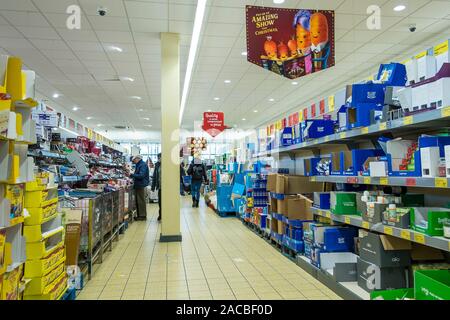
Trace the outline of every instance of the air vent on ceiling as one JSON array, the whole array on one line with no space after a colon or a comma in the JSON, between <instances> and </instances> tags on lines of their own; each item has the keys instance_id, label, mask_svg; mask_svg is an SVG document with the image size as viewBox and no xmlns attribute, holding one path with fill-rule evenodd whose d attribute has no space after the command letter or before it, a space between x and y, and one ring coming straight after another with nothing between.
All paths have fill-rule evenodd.
<instances>
[{"instance_id":1,"label":"air vent on ceiling","mask_svg":"<svg viewBox=\"0 0 450 320\"><path fill-rule=\"evenodd\" d=\"M91 75L94 79L98 81L113 82L119 82L121 81L119 76L115 75L110 78L95 77L95 76L91 74Z\"/></svg>"},{"instance_id":2,"label":"air vent on ceiling","mask_svg":"<svg viewBox=\"0 0 450 320\"><path fill-rule=\"evenodd\" d=\"M114 128L118 129L127 130L130 128L127 126L114 126Z\"/></svg>"}]
</instances>

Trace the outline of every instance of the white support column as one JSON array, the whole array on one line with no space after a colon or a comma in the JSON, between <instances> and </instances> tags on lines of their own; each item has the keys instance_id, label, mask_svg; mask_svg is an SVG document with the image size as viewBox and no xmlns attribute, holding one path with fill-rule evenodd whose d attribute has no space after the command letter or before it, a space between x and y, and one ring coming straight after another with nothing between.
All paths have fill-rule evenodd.
<instances>
[{"instance_id":1,"label":"white support column","mask_svg":"<svg viewBox=\"0 0 450 320\"><path fill-rule=\"evenodd\" d=\"M162 222L160 241L165 242L181 241L180 222L180 194L179 190L180 186L179 131L180 95L180 56L179 35L172 33L161 33L161 53L162 57L161 74L161 95L162 141L162 164L161 168L162 202Z\"/></svg>"}]
</instances>

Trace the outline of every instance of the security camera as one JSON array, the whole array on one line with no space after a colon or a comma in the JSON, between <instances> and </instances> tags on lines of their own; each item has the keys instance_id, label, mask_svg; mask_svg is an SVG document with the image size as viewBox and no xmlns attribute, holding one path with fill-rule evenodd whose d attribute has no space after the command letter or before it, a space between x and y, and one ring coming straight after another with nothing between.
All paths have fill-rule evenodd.
<instances>
[{"instance_id":1,"label":"security camera","mask_svg":"<svg viewBox=\"0 0 450 320\"><path fill-rule=\"evenodd\" d=\"M99 7L97 10L98 15L103 17L104 16L108 15L107 14L107 9L103 7Z\"/></svg>"},{"instance_id":2,"label":"security camera","mask_svg":"<svg viewBox=\"0 0 450 320\"><path fill-rule=\"evenodd\" d=\"M415 32L417 29L416 24L410 24L412 25L408 25L410 26L408 27L410 32Z\"/></svg>"}]
</instances>

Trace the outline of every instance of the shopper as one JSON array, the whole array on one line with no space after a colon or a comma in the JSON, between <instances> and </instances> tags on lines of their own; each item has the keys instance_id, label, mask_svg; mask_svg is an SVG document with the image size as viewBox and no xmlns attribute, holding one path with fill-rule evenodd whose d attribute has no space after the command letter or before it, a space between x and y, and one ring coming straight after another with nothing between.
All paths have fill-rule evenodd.
<instances>
[{"instance_id":1,"label":"shopper","mask_svg":"<svg viewBox=\"0 0 450 320\"><path fill-rule=\"evenodd\" d=\"M181 162L180 165L180 195L183 196L185 195L184 188L185 190L184 178L186 175L185 167L184 166L184 162Z\"/></svg>"},{"instance_id":2,"label":"shopper","mask_svg":"<svg viewBox=\"0 0 450 320\"><path fill-rule=\"evenodd\" d=\"M158 156L158 160L155 166L152 181L152 191L158 190L158 198L159 212L158 221L161 221L162 214L161 207L161 153L159 153Z\"/></svg>"},{"instance_id":3,"label":"shopper","mask_svg":"<svg viewBox=\"0 0 450 320\"><path fill-rule=\"evenodd\" d=\"M133 157L132 161L135 165L135 170L133 174L130 174L130 176L134 181L134 187L136 195L137 216L136 220L147 220L146 201L146 188L149 184L149 173L147 164L142 160L142 155L138 155Z\"/></svg>"},{"instance_id":4,"label":"shopper","mask_svg":"<svg viewBox=\"0 0 450 320\"><path fill-rule=\"evenodd\" d=\"M203 181L207 182L206 168L200 158L195 158L190 165L188 171L188 175L190 175L192 180L191 183L191 190L192 198L193 202L192 207L199 207L200 191L201 186Z\"/></svg>"}]
</instances>

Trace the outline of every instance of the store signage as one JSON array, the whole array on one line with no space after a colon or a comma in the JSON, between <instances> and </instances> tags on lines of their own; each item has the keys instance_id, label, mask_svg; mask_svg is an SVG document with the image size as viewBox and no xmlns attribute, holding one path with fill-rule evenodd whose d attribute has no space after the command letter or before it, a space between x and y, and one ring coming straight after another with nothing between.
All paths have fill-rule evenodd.
<instances>
[{"instance_id":1,"label":"store signage","mask_svg":"<svg viewBox=\"0 0 450 320\"><path fill-rule=\"evenodd\" d=\"M228 128L224 124L224 113L222 112L205 112L203 115L203 124L202 129L205 131L214 138L226 129Z\"/></svg>"},{"instance_id":2,"label":"store signage","mask_svg":"<svg viewBox=\"0 0 450 320\"><path fill-rule=\"evenodd\" d=\"M334 11L326 10L292 9L252 6L246 6L247 57L248 61L273 72L288 78L293 79L335 66L334 20Z\"/></svg>"},{"instance_id":3,"label":"store signage","mask_svg":"<svg viewBox=\"0 0 450 320\"><path fill-rule=\"evenodd\" d=\"M32 119L38 124L45 127L58 127L58 117L57 113L53 112L48 112L40 111L38 112L33 112L32 115Z\"/></svg>"}]
</instances>

